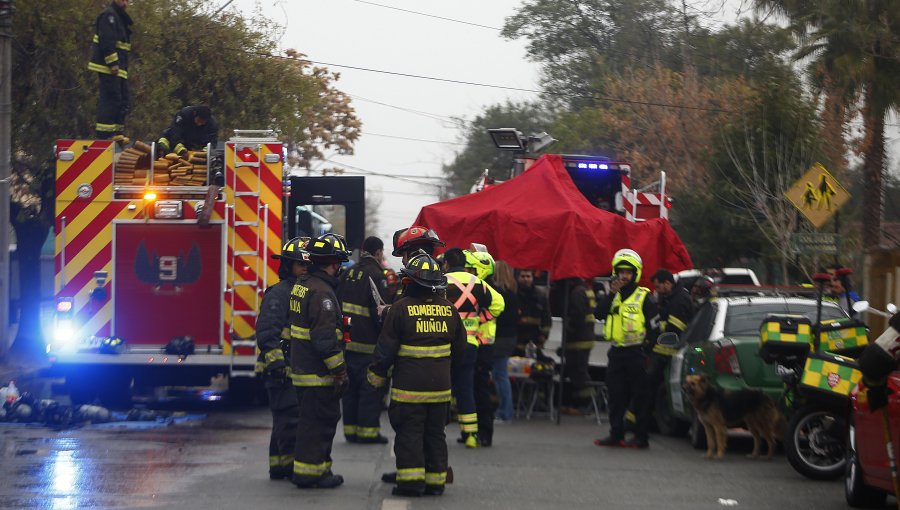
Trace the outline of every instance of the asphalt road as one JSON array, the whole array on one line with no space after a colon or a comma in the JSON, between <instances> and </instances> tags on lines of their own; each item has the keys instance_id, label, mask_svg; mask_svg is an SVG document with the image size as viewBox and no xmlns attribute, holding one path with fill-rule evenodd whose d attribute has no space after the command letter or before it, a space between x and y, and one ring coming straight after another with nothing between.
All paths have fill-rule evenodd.
<instances>
[{"instance_id":1,"label":"asphalt road","mask_svg":"<svg viewBox=\"0 0 900 510\"><path fill-rule=\"evenodd\" d=\"M350 445L339 434L334 448L334 470L348 480L340 489L303 491L284 481L267 480L268 411L261 407L232 409L216 406L203 409L209 416L200 422L149 430L83 428L64 431L16 426L0 426L0 508L145 508L216 509L249 508L253 510L299 508L394 510L407 509L594 509L599 508L652 509L786 508L845 509L842 481L812 482L794 472L780 453L771 461L746 459L751 444L747 438L731 437L729 452L723 461L707 461L683 439L653 436L649 450L600 449L591 443L606 430L593 421L578 417L564 417L561 427L540 418L497 427L494 447L470 451L450 440L450 459L457 478L442 498L399 499L390 495L390 487L380 482L380 474L394 468L390 447L378 445ZM447 434L455 438L456 428L452 423Z\"/></svg>"}]
</instances>

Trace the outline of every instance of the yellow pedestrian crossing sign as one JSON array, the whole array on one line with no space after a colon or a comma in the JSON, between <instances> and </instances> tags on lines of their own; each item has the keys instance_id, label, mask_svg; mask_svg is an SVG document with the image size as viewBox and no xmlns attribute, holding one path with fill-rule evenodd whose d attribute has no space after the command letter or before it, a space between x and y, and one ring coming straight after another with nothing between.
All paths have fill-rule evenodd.
<instances>
[{"instance_id":1,"label":"yellow pedestrian crossing sign","mask_svg":"<svg viewBox=\"0 0 900 510\"><path fill-rule=\"evenodd\" d=\"M850 199L850 194L820 163L816 163L785 193L785 197L818 229L829 220L840 207Z\"/></svg>"}]
</instances>

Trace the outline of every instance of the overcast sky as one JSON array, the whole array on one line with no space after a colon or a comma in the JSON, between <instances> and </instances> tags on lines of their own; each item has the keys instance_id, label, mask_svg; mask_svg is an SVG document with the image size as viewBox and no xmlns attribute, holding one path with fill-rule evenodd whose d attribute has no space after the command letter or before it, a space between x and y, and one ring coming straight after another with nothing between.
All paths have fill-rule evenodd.
<instances>
[{"instance_id":1,"label":"overcast sky","mask_svg":"<svg viewBox=\"0 0 900 510\"><path fill-rule=\"evenodd\" d=\"M281 49L293 48L305 54L313 61L457 80L534 89L538 88L539 66L526 60L524 40L508 41L500 37L498 30L438 19L396 10L403 9L499 28L523 1L519 0L456 0L452 2L428 2L409 0L237 0L228 7L250 14L257 8L286 27L279 39ZM415 184L440 182L442 164L451 161L455 152L461 149L461 127L449 117L474 118L485 106L508 100L534 100L535 94L425 80L328 66L342 75L336 86L353 98L353 105L364 126L353 156L332 155L323 166L348 165L347 174L364 175L371 172L401 176L397 179L366 175L367 191L381 197L378 235L389 245L393 230L411 225L421 207L437 200L436 186ZM733 20L737 11L747 15L749 0L729 0L716 16L717 20ZM890 152L900 149L896 127L888 130ZM705 0L708 6L721 7L722 0ZM701 16L701 24L712 24L716 21ZM699 0L694 5L705 5ZM405 140L411 138L429 141Z\"/></svg>"},{"instance_id":2,"label":"overcast sky","mask_svg":"<svg viewBox=\"0 0 900 510\"><path fill-rule=\"evenodd\" d=\"M257 4L266 16L272 17L288 27L280 40L281 48L294 48L316 61L443 78L529 88L538 87L538 67L524 59L525 46L523 41L507 42L495 30L416 15L352 0L311 1L239 0L231 5L250 13ZM449 117L474 117L487 105L508 100L532 99L535 95L331 67L342 75L336 87L353 97L353 105L363 124L363 133L352 156L333 155L332 160L367 171L408 177L412 181L440 183L442 163L451 161L456 151L462 148L460 126ZM378 234L389 245L393 230L411 225L421 207L437 200L437 186L423 186L404 180L366 175L367 191L382 196ZM372 0L379 4L457 19L491 27L501 27L505 17L513 13L520 0L456 0L452 2L418 2L410 0ZM393 138L387 136L432 140L426 142ZM347 167L347 173L361 174Z\"/></svg>"}]
</instances>

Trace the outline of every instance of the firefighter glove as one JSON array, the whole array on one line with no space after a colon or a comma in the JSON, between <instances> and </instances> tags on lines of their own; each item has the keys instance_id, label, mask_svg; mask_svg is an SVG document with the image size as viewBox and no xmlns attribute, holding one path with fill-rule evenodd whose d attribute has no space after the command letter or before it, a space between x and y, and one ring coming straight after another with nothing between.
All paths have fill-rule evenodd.
<instances>
[{"instance_id":1,"label":"firefighter glove","mask_svg":"<svg viewBox=\"0 0 900 510\"><path fill-rule=\"evenodd\" d=\"M334 390L335 396L339 398L343 396L349 386L349 380L348 375L346 370L342 370L334 374Z\"/></svg>"},{"instance_id":2,"label":"firefighter glove","mask_svg":"<svg viewBox=\"0 0 900 510\"><path fill-rule=\"evenodd\" d=\"M289 368L280 360L270 363L266 368L264 374L265 378L280 385L284 385L290 383Z\"/></svg>"},{"instance_id":3,"label":"firefighter glove","mask_svg":"<svg viewBox=\"0 0 900 510\"><path fill-rule=\"evenodd\" d=\"M867 388L867 396L870 410L874 412L887 406L888 402L888 395L892 393L888 388L885 380L885 384L875 386Z\"/></svg>"},{"instance_id":4,"label":"firefighter glove","mask_svg":"<svg viewBox=\"0 0 900 510\"><path fill-rule=\"evenodd\" d=\"M160 138L157 142L157 145L162 149L161 153L168 153L170 150L170 146L169 142L167 138L163 137L164 138Z\"/></svg>"},{"instance_id":5,"label":"firefighter glove","mask_svg":"<svg viewBox=\"0 0 900 510\"><path fill-rule=\"evenodd\" d=\"M174 152L178 155L183 157L187 154L187 150L185 146L183 144L179 143L174 147Z\"/></svg>"}]
</instances>

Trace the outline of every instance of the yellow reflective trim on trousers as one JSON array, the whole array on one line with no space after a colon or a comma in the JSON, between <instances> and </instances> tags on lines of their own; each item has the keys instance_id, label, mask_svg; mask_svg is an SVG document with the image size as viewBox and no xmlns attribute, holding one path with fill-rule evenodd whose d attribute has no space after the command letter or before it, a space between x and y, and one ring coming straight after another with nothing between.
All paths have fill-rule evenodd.
<instances>
[{"instance_id":1,"label":"yellow reflective trim on trousers","mask_svg":"<svg viewBox=\"0 0 900 510\"><path fill-rule=\"evenodd\" d=\"M354 425L344 424L343 427L343 432L345 436L347 436L356 435L358 430L358 426Z\"/></svg>"},{"instance_id":2,"label":"yellow reflective trim on trousers","mask_svg":"<svg viewBox=\"0 0 900 510\"><path fill-rule=\"evenodd\" d=\"M367 369L367 381L373 386L377 388L384 387L386 380L386 378L376 375L371 369Z\"/></svg>"},{"instance_id":3,"label":"yellow reflective trim on trousers","mask_svg":"<svg viewBox=\"0 0 900 510\"><path fill-rule=\"evenodd\" d=\"M255 362L255 367L254 372L258 374L263 373L264 371L265 366L263 362L259 361Z\"/></svg>"},{"instance_id":4,"label":"yellow reflective trim on trousers","mask_svg":"<svg viewBox=\"0 0 900 510\"><path fill-rule=\"evenodd\" d=\"M458 417L458 421L461 423L466 423L477 422L477 413L472 413L468 414L459 414Z\"/></svg>"},{"instance_id":5,"label":"yellow reflective trim on trousers","mask_svg":"<svg viewBox=\"0 0 900 510\"><path fill-rule=\"evenodd\" d=\"M654 353L666 356L671 356L677 353L677 349L673 347L657 344L655 344L652 350Z\"/></svg>"},{"instance_id":6,"label":"yellow reflective trim on trousers","mask_svg":"<svg viewBox=\"0 0 900 510\"><path fill-rule=\"evenodd\" d=\"M304 387L323 387L332 386L334 383L334 376L319 376L315 374L297 374L291 373L290 376L292 380L292 384L295 386Z\"/></svg>"},{"instance_id":7,"label":"yellow reflective trim on trousers","mask_svg":"<svg viewBox=\"0 0 900 510\"><path fill-rule=\"evenodd\" d=\"M541 318L537 317L527 316L523 316L519 318L519 324L526 325L541 325Z\"/></svg>"},{"instance_id":8,"label":"yellow reflective trim on trousers","mask_svg":"<svg viewBox=\"0 0 900 510\"><path fill-rule=\"evenodd\" d=\"M409 403L438 403L449 402L451 395L451 390L429 391L415 391L391 388L391 396L392 400Z\"/></svg>"},{"instance_id":9,"label":"yellow reflective trim on trousers","mask_svg":"<svg viewBox=\"0 0 900 510\"><path fill-rule=\"evenodd\" d=\"M269 467L287 467L293 465L293 455L283 455L279 456L269 456Z\"/></svg>"},{"instance_id":10,"label":"yellow reflective trim on trousers","mask_svg":"<svg viewBox=\"0 0 900 510\"><path fill-rule=\"evenodd\" d=\"M399 482L406 481L419 481L425 479L425 470L424 466L419 468L403 468L397 470L396 480Z\"/></svg>"},{"instance_id":11,"label":"yellow reflective trim on trousers","mask_svg":"<svg viewBox=\"0 0 900 510\"><path fill-rule=\"evenodd\" d=\"M301 462L294 460L293 463L293 471L295 475L310 476L320 476L325 474L328 468L326 462L318 464L310 464Z\"/></svg>"},{"instance_id":12,"label":"yellow reflective trim on trousers","mask_svg":"<svg viewBox=\"0 0 900 510\"><path fill-rule=\"evenodd\" d=\"M119 129L117 124L108 124L98 123L94 125L96 131L105 132L115 132Z\"/></svg>"},{"instance_id":13,"label":"yellow reflective trim on trousers","mask_svg":"<svg viewBox=\"0 0 900 510\"><path fill-rule=\"evenodd\" d=\"M264 359L267 365L274 362L279 360L283 361L285 360L283 352L280 348L276 349L272 349L264 355Z\"/></svg>"},{"instance_id":14,"label":"yellow reflective trim on trousers","mask_svg":"<svg viewBox=\"0 0 900 510\"><path fill-rule=\"evenodd\" d=\"M477 422L475 423L460 423L460 428L462 432L469 433L477 433L478 431L478 426Z\"/></svg>"},{"instance_id":15,"label":"yellow reflective trim on trousers","mask_svg":"<svg viewBox=\"0 0 900 510\"><path fill-rule=\"evenodd\" d=\"M306 340L310 340L310 329L292 325L290 327L290 337L293 339Z\"/></svg>"},{"instance_id":16,"label":"yellow reflective trim on trousers","mask_svg":"<svg viewBox=\"0 0 900 510\"><path fill-rule=\"evenodd\" d=\"M115 53L110 54L105 57L104 58L105 63L108 65L118 61L119 60L118 53L113 52Z\"/></svg>"},{"instance_id":17,"label":"yellow reflective trim on trousers","mask_svg":"<svg viewBox=\"0 0 900 510\"><path fill-rule=\"evenodd\" d=\"M588 350L592 349L594 342L592 341L583 341L579 342L566 342L566 350Z\"/></svg>"},{"instance_id":18,"label":"yellow reflective trim on trousers","mask_svg":"<svg viewBox=\"0 0 900 510\"><path fill-rule=\"evenodd\" d=\"M348 302L342 302L342 311L346 313L353 314L365 317L370 317L370 312L368 307L364 307L360 305Z\"/></svg>"},{"instance_id":19,"label":"yellow reflective trim on trousers","mask_svg":"<svg viewBox=\"0 0 900 510\"><path fill-rule=\"evenodd\" d=\"M342 350L338 354L328 357L323 360L326 366L330 370L332 370L343 364L344 364L344 355Z\"/></svg>"},{"instance_id":20,"label":"yellow reflective trim on trousers","mask_svg":"<svg viewBox=\"0 0 900 510\"><path fill-rule=\"evenodd\" d=\"M378 436L380 431L380 427L366 427L358 426L357 433L358 437L365 438L374 438Z\"/></svg>"},{"instance_id":21,"label":"yellow reflective trim on trousers","mask_svg":"<svg viewBox=\"0 0 900 510\"><path fill-rule=\"evenodd\" d=\"M416 346L404 344L401 344L397 356L417 358L436 358L449 357L451 353L451 345L447 344L435 346Z\"/></svg>"},{"instance_id":22,"label":"yellow reflective trim on trousers","mask_svg":"<svg viewBox=\"0 0 900 510\"><path fill-rule=\"evenodd\" d=\"M446 471L442 472L425 472L425 483L428 485L444 485L446 482L447 472Z\"/></svg>"},{"instance_id":23,"label":"yellow reflective trim on trousers","mask_svg":"<svg viewBox=\"0 0 900 510\"><path fill-rule=\"evenodd\" d=\"M369 344L351 341L350 343L346 344L346 350L352 352L367 354L373 354L375 350L375 344Z\"/></svg>"}]
</instances>

